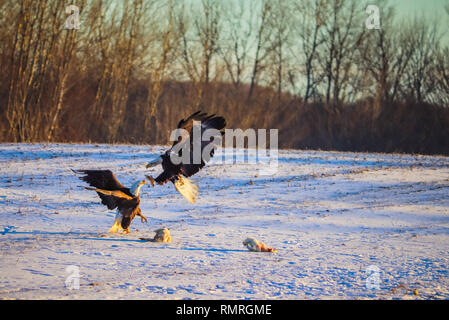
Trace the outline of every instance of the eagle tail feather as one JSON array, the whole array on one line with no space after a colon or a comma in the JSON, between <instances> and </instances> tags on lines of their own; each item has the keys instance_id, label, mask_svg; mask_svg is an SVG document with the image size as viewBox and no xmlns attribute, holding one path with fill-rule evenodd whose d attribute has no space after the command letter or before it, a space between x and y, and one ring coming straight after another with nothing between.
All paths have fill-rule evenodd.
<instances>
[{"instance_id":1,"label":"eagle tail feather","mask_svg":"<svg viewBox=\"0 0 449 320\"><path fill-rule=\"evenodd\" d=\"M198 196L198 185L194 184L192 180L179 176L175 183L174 184L177 191L187 199L190 203L194 203Z\"/></svg>"},{"instance_id":2,"label":"eagle tail feather","mask_svg":"<svg viewBox=\"0 0 449 320\"><path fill-rule=\"evenodd\" d=\"M110 228L108 232L111 233L117 233L117 232L122 230L123 229L121 223L122 225L122 216L120 216L116 218L114 223L112 227Z\"/></svg>"}]
</instances>

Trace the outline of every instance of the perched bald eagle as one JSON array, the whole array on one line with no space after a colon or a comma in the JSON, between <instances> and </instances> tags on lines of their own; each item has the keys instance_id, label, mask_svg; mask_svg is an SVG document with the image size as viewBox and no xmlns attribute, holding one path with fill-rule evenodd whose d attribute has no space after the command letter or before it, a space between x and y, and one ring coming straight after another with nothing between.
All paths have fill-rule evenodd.
<instances>
[{"instance_id":1,"label":"perched bald eagle","mask_svg":"<svg viewBox=\"0 0 449 320\"><path fill-rule=\"evenodd\" d=\"M178 124L177 130L178 138L173 144L171 148L145 166L149 168L162 163L163 172L154 179L150 176L146 176L154 185L154 181L161 186L169 181L173 183L177 191L185 197L189 202L194 203L197 198L198 192L198 186L187 178L198 172L210 159L214 154L215 149L221 142L221 138L224 133L224 129L226 125L225 119L221 116L211 115L197 111L186 119L182 119Z\"/></svg>"},{"instance_id":2,"label":"perched bald eagle","mask_svg":"<svg viewBox=\"0 0 449 320\"><path fill-rule=\"evenodd\" d=\"M146 180L141 180L136 182L129 188L125 187L118 181L110 170L71 170L78 174L84 174L80 179L88 183L91 187L85 187L86 189L96 191L101 199L102 204L106 205L109 210L117 208L117 212L114 224L110 229L109 232L114 233L123 229L123 233L129 233L129 226L136 215L141 217L141 221L147 222L146 218L141 212L139 207L140 201L140 189L146 182Z\"/></svg>"}]
</instances>

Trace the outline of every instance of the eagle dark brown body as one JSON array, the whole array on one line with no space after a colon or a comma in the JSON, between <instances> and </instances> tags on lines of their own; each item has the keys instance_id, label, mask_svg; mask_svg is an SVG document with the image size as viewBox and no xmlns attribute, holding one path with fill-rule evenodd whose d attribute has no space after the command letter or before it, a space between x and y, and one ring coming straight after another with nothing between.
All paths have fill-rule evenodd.
<instances>
[{"instance_id":1,"label":"eagle dark brown body","mask_svg":"<svg viewBox=\"0 0 449 320\"><path fill-rule=\"evenodd\" d=\"M114 233L123 229L125 233L129 233L129 227L135 216L140 216L142 222L148 220L143 216L139 207L140 203L140 188L147 182L144 180L138 181L130 188L125 187L118 181L110 170L72 170L76 173L85 175L79 178L87 183L92 187L85 187L86 189L96 191L101 199L102 204L106 205L109 210L117 209L116 221L109 231L110 232Z\"/></svg>"},{"instance_id":2,"label":"eagle dark brown body","mask_svg":"<svg viewBox=\"0 0 449 320\"><path fill-rule=\"evenodd\" d=\"M175 141L170 149L165 152L155 160L147 164L147 168L151 167L158 164L162 165L163 172L155 178L148 176L146 177L153 183L155 182L160 185L171 182L175 185L176 190L182 194L186 199L192 203L196 200L198 192L198 187L187 178L195 174L202 168L203 168L213 155L216 148L221 142L221 137L224 133L224 129L226 125L225 119L221 116L211 115L198 111L187 118L180 121L177 128L182 132L177 141ZM208 140L193 141L193 132L196 122L199 126L197 130L201 133L200 138L209 130L214 130L220 138L218 144L215 140L216 136L212 137ZM172 154L181 158L183 147L187 144L189 144L187 149L190 153L186 156L187 160L179 163L174 163L171 158ZM194 159L199 159L194 154L194 150L201 152L198 163L195 163ZM204 150L208 151L205 154Z\"/></svg>"}]
</instances>

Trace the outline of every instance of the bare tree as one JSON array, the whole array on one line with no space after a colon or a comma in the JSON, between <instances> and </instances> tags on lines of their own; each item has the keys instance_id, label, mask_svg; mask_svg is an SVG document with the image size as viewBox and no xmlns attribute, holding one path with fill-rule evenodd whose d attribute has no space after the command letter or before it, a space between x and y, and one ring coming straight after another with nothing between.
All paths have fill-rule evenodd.
<instances>
[{"instance_id":1,"label":"bare tree","mask_svg":"<svg viewBox=\"0 0 449 320\"><path fill-rule=\"evenodd\" d=\"M269 47L269 55L272 61L271 65L272 73L272 87L276 88L277 94L277 104L280 108L282 94L285 89L284 84L284 80L286 72L287 56L287 49L289 44L290 28L292 21L292 15L290 14L292 9L289 3L281 0L271 1L274 4L272 14L269 23L271 37Z\"/></svg>"},{"instance_id":2,"label":"bare tree","mask_svg":"<svg viewBox=\"0 0 449 320\"><path fill-rule=\"evenodd\" d=\"M224 8L224 24L223 28L227 31L228 38L221 38L219 49L220 56L225 65L227 73L235 88L239 87L247 73L249 65L249 54L254 36L253 33L253 26L255 22L255 0L239 0L235 1L227 1Z\"/></svg>"},{"instance_id":3,"label":"bare tree","mask_svg":"<svg viewBox=\"0 0 449 320\"><path fill-rule=\"evenodd\" d=\"M322 75L319 71L318 53L325 39L320 35L326 18L329 14L324 10L328 9L323 0L307 0L303 1L295 2L293 9L294 15L294 20L292 24L294 29L294 33L297 37L293 38L289 47L292 61L289 73L289 80L294 91L299 87L304 87L302 94L305 104L313 96L317 99L317 86L322 80ZM305 85L298 84L304 75Z\"/></svg>"},{"instance_id":4,"label":"bare tree","mask_svg":"<svg viewBox=\"0 0 449 320\"><path fill-rule=\"evenodd\" d=\"M102 0L99 0L97 9L99 14L98 16L97 31L98 43L100 47L102 66L101 78L97 89L95 103L92 109L94 118L105 120L102 127L106 132L98 132L98 129L102 126L94 125L90 129L101 135L105 134L110 142L115 141L124 117L128 95L128 88L134 62L136 55L137 45L136 40L141 29L141 25L144 9L142 0L136 0L131 5L129 0L124 1L121 6L119 5L104 7ZM106 24L105 15L110 14L114 17L110 21L109 25ZM108 11L111 7L113 12ZM116 17L120 17L116 22Z\"/></svg>"},{"instance_id":5,"label":"bare tree","mask_svg":"<svg viewBox=\"0 0 449 320\"><path fill-rule=\"evenodd\" d=\"M60 116L63 108L64 97L67 90L67 83L70 73L73 72L72 65L73 57L75 53L77 45L77 38L78 34L77 29L67 29L62 31L66 35L62 35L63 39L61 45L55 56L58 60L56 61L57 69L55 76L56 78L56 84L53 93L53 99L54 103L47 112L48 120L46 130L46 140L51 141L58 128ZM78 5L81 13L86 5L86 0L73 3Z\"/></svg>"},{"instance_id":6,"label":"bare tree","mask_svg":"<svg viewBox=\"0 0 449 320\"><path fill-rule=\"evenodd\" d=\"M152 9L147 14L147 18L152 24L147 28L151 28L151 32L147 34L141 41L147 45L145 50L147 57L144 62L144 68L149 75L148 92L145 105L141 109L141 113L144 120L144 133L150 137L157 140L158 124L155 118L158 106L164 89L164 85L168 80L170 76L170 65L174 64L177 58L176 54L179 38L176 32L175 19L175 5L173 1L166 3L157 1L152 5ZM168 18L164 23L160 15L162 11Z\"/></svg>"},{"instance_id":7,"label":"bare tree","mask_svg":"<svg viewBox=\"0 0 449 320\"><path fill-rule=\"evenodd\" d=\"M325 81L325 97L328 104L332 101L333 105L337 105L345 101L350 79L354 72L354 66L353 62L357 51L357 47L362 43L366 30L363 26L363 11L359 1L349 0L334 0L326 4L330 6L326 11L330 13L326 19L323 35L325 40L321 58Z\"/></svg>"},{"instance_id":8,"label":"bare tree","mask_svg":"<svg viewBox=\"0 0 449 320\"><path fill-rule=\"evenodd\" d=\"M196 34L200 42L202 50L202 71L201 73L204 84L208 84L211 76L211 65L213 57L218 52L219 35L220 13L219 3L215 0L202 0L202 12L201 16L197 17L194 22Z\"/></svg>"},{"instance_id":9,"label":"bare tree","mask_svg":"<svg viewBox=\"0 0 449 320\"><path fill-rule=\"evenodd\" d=\"M43 28L44 14L47 8L45 1L36 2L28 1L21 1L17 16L14 39L10 58L11 64L11 68L8 101L6 114L8 119L11 137L15 141L30 141L35 131L35 127L41 121L35 121L32 125L33 109L28 102L35 96L32 85L35 79L36 71L40 69L35 65L38 61L40 47L44 44L43 38ZM44 63L41 67L46 67Z\"/></svg>"},{"instance_id":10,"label":"bare tree","mask_svg":"<svg viewBox=\"0 0 449 320\"><path fill-rule=\"evenodd\" d=\"M10 53L10 75L7 110L6 114L9 124L11 138L15 141L31 141L39 139L51 139L57 127L64 96L67 78L74 51L76 40L76 30L65 30L63 24L65 11L62 2L32 1L20 1L17 13L12 49ZM83 8L85 1L79 1L73 3ZM42 105L45 97L46 104Z\"/></svg>"},{"instance_id":11,"label":"bare tree","mask_svg":"<svg viewBox=\"0 0 449 320\"><path fill-rule=\"evenodd\" d=\"M376 4L380 10L381 25L379 29L373 29L367 32L366 39L363 45L358 48L361 53L363 60L361 64L361 68L366 75L370 75L371 81L364 80L364 85L368 90L364 93L369 92L370 87L374 87L373 95L375 99L375 103L373 107L373 119L378 118L382 104L390 101L391 93L391 88L394 80L392 78L394 77L393 70L397 51L395 48L395 44L398 39L394 32L394 12L393 7L388 6L384 1L380 1ZM401 66L400 60L395 63L397 63ZM396 57L400 59L403 57Z\"/></svg>"},{"instance_id":12,"label":"bare tree","mask_svg":"<svg viewBox=\"0 0 449 320\"><path fill-rule=\"evenodd\" d=\"M439 28L437 22L430 23L422 18L415 18L413 21L413 43L415 50L413 50L410 61L406 70L406 88L410 88L409 92L407 95L408 98L413 97L414 100L421 102L427 98L431 98L432 95L436 86L434 72L436 58L438 54L438 46L441 40L438 30Z\"/></svg>"},{"instance_id":13,"label":"bare tree","mask_svg":"<svg viewBox=\"0 0 449 320\"><path fill-rule=\"evenodd\" d=\"M378 5L381 10L381 28L372 30L367 33L367 40L364 46L360 48L363 56L363 63L362 67L372 76L374 89L374 95L376 102L377 110L374 115L378 114L379 106L385 103L390 103L400 98L405 89L404 84L407 68L416 49L414 32L414 26L408 21L403 21L395 22L394 9L385 5Z\"/></svg>"},{"instance_id":14,"label":"bare tree","mask_svg":"<svg viewBox=\"0 0 449 320\"><path fill-rule=\"evenodd\" d=\"M256 32L255 37L255 49L254 57L252 60L252 70L250 78L250 87L248 95L248 98L251 98L256 84L257 84L259 74L264 67L263 64L265 60L270 52L269 40L270 38L270 29L268 23L271 17L272 10L272 6L271 1L264 0L259 3L260 6L257 25L255 27Z\"/></svg>"},{"instance_id":15,"label":"bare tree","mask_svg":"<svg viewBox=\"0 0 449 320\"><path fill-rule=\"evenodd\" d=\"M196 109L200 105L205 89L211 80L214 59L218 52L219 46L220 29L221 13L219 3L215 0L202 0L199 7L192 6L188 12L183 4L178 11L175 22L176 24L177 36L180 40L179 51L179 61L184 72L193 85L193 96L188 100L192 101L192 109Z\"/></svg>"},{"instance_id":16,"label":"bare tree","mask_svg":"<svg viewBox=\"0 0 449 320\"><path fill-rule=\"evenodd\" d=\"M437 94L434 102L445 106L449 106L449 47L445 47L438 52L436 59L437 59L436 64L437 88Z\"/></svg>"}]
</instances>

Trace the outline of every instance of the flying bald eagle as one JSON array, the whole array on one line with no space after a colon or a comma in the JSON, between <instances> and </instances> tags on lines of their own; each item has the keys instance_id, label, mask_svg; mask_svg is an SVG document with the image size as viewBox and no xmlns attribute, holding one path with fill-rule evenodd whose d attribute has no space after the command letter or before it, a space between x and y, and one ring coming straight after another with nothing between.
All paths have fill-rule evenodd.
<instances>
[{"instance_id":1,"label":"flying bald eagle","mask_svg":"<svg viewBox=\"0 0 449 320\"><path fill-rule=\"evenodd\" d=\"M146 182L146 180L141 180L136 182L129 188L123 186L116 178L110 170L71 170L75 173L85 175L79 178L87 183L92 187L86 187L84 189L96 191L101 199L102 204L106 205L109 210L117 208L117 212L114 224L109 231L111 233L115 233L123 229L123 233L129 233L129 226L136 215L140 217L142 222L147 222L146 218L141 212L139 207L140 201L140 189Z\"/></svg>"},{"instance_id":2,"label":"flying bald eagle","mask_svg":"<svg viewBox=\"0 0 449 320\"><path fill-rule=\"evenodd\" d=\"M153 176L147 176L153 185L155 182L161 185L171 181L173 183L177 191L185 197L189 202L194 203L197 198L198 192L198 186L187 178L198 172L210 159L214 154L215 149L221 142L221 138L224 133L224 129L226 125L225 119L221 116L211 115L197 111L186 119L182 119L178 124L177 129L178 139L173 143L172 147L152 161L147 164L146 169L162 163L163 172L153 180Z\"/></svg>"}]
</instances>

